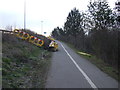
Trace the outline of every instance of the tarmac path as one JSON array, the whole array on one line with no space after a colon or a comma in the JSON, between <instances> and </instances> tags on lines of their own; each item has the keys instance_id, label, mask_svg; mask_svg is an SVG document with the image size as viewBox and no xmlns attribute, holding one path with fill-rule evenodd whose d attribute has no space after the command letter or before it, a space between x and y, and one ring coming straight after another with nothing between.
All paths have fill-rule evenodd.
<instances>
[{"instance_id":1,"label":"tarmac path","mask_svg":"<svg viewBox=\"0 0 120 90\"><path fill-rule=\"evenodd\" d=\"M103 72L94 65L87 60L81 57L77 54L70 48L65 44L61 42L57 41L59 45L59 50L58 52L54 52L52 59L52 62L50 70L48 76L46 86L46 88L96 88L94 89L103 88L118 88L118 82L114 79L109 76Z\"/></svg>"}]
</instances>

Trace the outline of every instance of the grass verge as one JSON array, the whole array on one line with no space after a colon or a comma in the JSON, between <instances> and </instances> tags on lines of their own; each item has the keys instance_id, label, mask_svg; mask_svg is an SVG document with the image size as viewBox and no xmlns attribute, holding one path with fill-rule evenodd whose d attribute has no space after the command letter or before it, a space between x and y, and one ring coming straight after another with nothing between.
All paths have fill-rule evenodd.
<instances>
[{"instance_id":1,"label":"grass verge","mask_svg":"<svg viewBox=\"0 0 120 90\"><path fill-rule=\"evenodd\" d=\"M118 81L120 81L120 77L119 74L120 76L118 69L113 68L113 67L108 64L107 64L102 60L93 55L83 52L77 50L79 49L77 49L72 45L68 43L66 43L69 47L73 49L77 54L84 58L88 60L99 68L99 69L107 74ZM65 43L65 42L64 41L64 43Z\"/></svg>"},{"instance_id":2,"label":"grass verge","mask_svg":"<svg viewBox=\"0 0 120 90\"><path fill-rule=\"evenodd\" d=\"M28 42L15 37L15 36L8 34L3 34L2 36L3 41L2 46L3 46L2 51L3 56L2 57L2 87L5 88L43 88L45 87L45 83L48 70L51 62L50 60L52 53L48 51L43 49L43 48L38 47Z\"/></svg>"}]
</instances>

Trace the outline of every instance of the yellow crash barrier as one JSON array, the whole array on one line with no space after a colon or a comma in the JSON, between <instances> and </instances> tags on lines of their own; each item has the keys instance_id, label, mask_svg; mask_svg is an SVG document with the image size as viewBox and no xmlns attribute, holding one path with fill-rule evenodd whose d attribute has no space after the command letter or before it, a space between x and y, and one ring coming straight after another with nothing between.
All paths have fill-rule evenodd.
<instances>
[{"instance_id":1,"label":"yellow crash barrier","mask_svg":"<svg viewBox=\"0 0 120 90\"><path fill-rule=\"evenodd\" d=\"M41 47L42 45L43 47L44 41L43 40L36 38L38 37L30 36L29 41L30 42L36 45Z\"/></svg>"},{"instance_id":2,"label":"yellow crash barrier","mask_svg":"<svg viewBox=\"0 0 120 90\"><path fill-rule=\"evenodd\" d=\"M42 46L44 43L44 41L40 39L38 39L37 45L40 46Z\"/></svg>"},{"instance_id":3,"label":"yellow crash barrier","mask_svg":"<svg viewBox=\"0 0 120 90\"><path fill-rule=\"evenodd\" d=\"M12 32L17 36L19 36L19 32L20 33L18 29L16 29Z\"/></svg>"},{"instance_id":4,"label":"yellow crash barrier","mask_svg":"<svg viewBox=\"0 0 120 90\"><path fill-rule=\"evenodd\" d=\"M56 40L50 36L47 37L47 38L53 41Z\"/></svg>"},{"instance_id":5,"label":"yellow crash barrier","mask_svg":"<svg viewBox=\"0 0 120 90\"><path fill-rule=\"evenodd\" d=\"M27 33L25 33L22 38L26 40L29 39L30 35Z\"/></svg>"},{"instance_id":6,"label":"yellow crash barrier","mask_svg":"<svg viewBox=\"0 0 120 90\"><path fill-rule=\"evenodd\" d=\"M23 39L24 33L25 32L19 31L19 33L18 38L19 36L22 40Z\"/></svg>"},{"instance_id":7,"label":"yellow crash barrier","mask_svg":"<svg viewBox=\"0 0 120 90\"><path fill-rule=\"evenodd\" d=\"M33 43L37 45L38 39L37 37L33 38L36 40L33 41L35 42Z\"/></svg>"},{"instance_id":8,"label":"yellow crash barrier","mask_svg":"<svg viewBox=\"0 0 120 90\"><path fill-rule=\"evenodd\" d=\"M27 40L32 43L38 46L42 47L44 45L44 41L34 36L31 36L27 33L17 29L16 28L13 32L15 36L16 36L22 39ZM58 49L58 45L54 40L54 39L49 36L48 39L50 39L52 42L49 44L49 48L51 48L55 51L59 50ZM41 36L41 35L40 34L40 36Z\"/></svg>"},{"instance_id":9,"label":"yellow crash barrier","mask_svg":"<svg viewBox=\"0 0 120 90\"><path fill-rule=\"evenodd\" d=\"M34 43L35 39L35 37L34 36L30 36L29 38L29 42Z\"/></svg>"},{"instance_id":10,"label":"yellow crash barrier","mask_svg":"<svg viewBox=\"0 0 120 90\"><path fill-rule=\"evenodd\" d=\"M17 29L16 29L13 31L16 36L26 40L31 36L29 34L21 31Z\"/></svg>"}]
</instances>

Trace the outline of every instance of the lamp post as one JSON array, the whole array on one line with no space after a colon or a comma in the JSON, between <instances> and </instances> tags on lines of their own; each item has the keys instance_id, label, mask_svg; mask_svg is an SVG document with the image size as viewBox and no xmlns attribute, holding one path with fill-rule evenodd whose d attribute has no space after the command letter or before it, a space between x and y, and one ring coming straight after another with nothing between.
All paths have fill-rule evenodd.
<instances>
[{"instance_id":1,"label":"lamp post","mask_svg":"<svg viewBox=\"0 0 120 90\"><path fill-rule=\"evenodd\" d=\"M24 0L24 31L26 28L26 0Z\"/></svg>"},{"instance_id":2,"label":"lamp post","mask_svg":"<svg viewBox=\"0 0 120 90\"><path fill-rule=\"evenodd\" d=\"M43 31L43 21L41 21L41 35Z\"/></svg>"}]
</instances>

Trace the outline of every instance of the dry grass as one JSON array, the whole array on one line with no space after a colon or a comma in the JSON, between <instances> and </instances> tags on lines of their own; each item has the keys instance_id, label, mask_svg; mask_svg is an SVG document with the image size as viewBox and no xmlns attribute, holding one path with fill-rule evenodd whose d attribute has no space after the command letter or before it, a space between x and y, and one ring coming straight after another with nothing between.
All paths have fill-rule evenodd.
<instances>
[{"instance_id":1,"label":"dry grass","mask_svg":"<svg viewBox=\"0 0 120 90\"><path fill-rule=\"evenodd\" d=\"M13 35L9 34L3 34L2 37L3 40L2 45L3 46L2 51L3 55L2 60L2 84L3 88L43 88L45 83L46 74L48 70L50 63L51 52L47 52L49 51L43 49L43 48L38 47L26 41L20 39Z\"/></svg>"}]
</instances>

